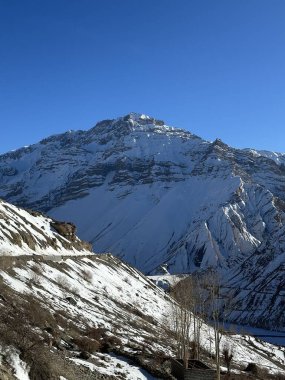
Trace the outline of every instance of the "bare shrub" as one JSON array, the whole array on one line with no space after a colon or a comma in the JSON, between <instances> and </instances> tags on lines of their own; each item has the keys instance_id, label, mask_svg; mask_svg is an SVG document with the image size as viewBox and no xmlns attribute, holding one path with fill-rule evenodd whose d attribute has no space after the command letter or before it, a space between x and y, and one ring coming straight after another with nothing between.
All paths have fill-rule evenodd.
<instances>
[{"instance_id":1,"label":"bare shrub","mask_svg":"<svg viewBox=\"0 0 285 380\"><path fill-rule=\"evenodd\" d=\"M285 380L285 375L281 373L277 373L274 377L275 380Z\"/></svg>"},{"instance_id":2,"label":"bare shrub","mask_svg":"<svg viewBox=\"0 0 285 380\"><path fill-rule=\"evenodd\" d=\"M5 302L6 303L8 299L11 295L11 290L9 286L5 284L2 277L0 277L0 300Z\"/></svg>"},{"instance_id":3,"label":"bare shrub","mask_svg":"<svg viewBox=\"0 0 285 380\"><path fill-rule=\"evenodd\" d=\"M54 313L54 317L58 325L62 327L65 331L69 326L69 322L68 315L65 311L59 310Z\"/></svg>"},{"instance_id":4,"label":"bare shrub","mask_svg":"<svg viewBox=\"0 0 285 380\"><path fill-rule=\"evenodd\" d=\"M91 353L99 351L101 347L101 343L97 340L91 339L87 337L78 337L73 339L73 343L77 345L80 351L85 351Z\"/></svg>"},{"instance_id":5,"label":"bare shrub","mask_svg":"<svg viewBox=\"0 0 285 380\"><path fill-rule=\"evenodd\" d=\"M41 328L48 325L51 326L55 326L56 322L53 316L49 310L42 303L37 300L30 294L25 294L24 297L23 311L23 315L25 318L31 325L32 326Z\"/></svg>"},{"instance_id":6,"label":"bare shrub","mask_svg":"<svg viewBox=\"0 0 285 380\"><path fill-rule=\"evenodd\" d=\"M62 275L58 275L56 279L57 284L66 290L70 290L70 284L67 278L65 277L67 276Z\"/></svg>"},{"instance_id":7,"label":"bare shrub","mask_svg":"<svg viewBox=\"0 0 285 380\"><path fill-rule=\"evenodd\" d=\"M40 276L35 272L33 272L31 276L31 279L30 280L32 284L39 285L41 281L40 278Z\"/></svg>"},{"instance_id":8,"label":"bare shrub","mask_svg":"<svg viewBox=\"0 0 285 380\"><path fill-rule=\"evenodd\" d=\"M100 347L102 351L107 352L111 351L114 349L122 346L122 341L118 337L114 335L110 335L107 330L108 329L102 328L98 328L92 327L94 328L89 328L85 333L86 336L95 340L96 341L100 342Z\"/></svg>"},{"instance_id":9,"label":"bare shrub","mask_svg":"<svg viewBox=\"0 0 285 380\"><path fill-rule=\"evenodd\" d=\"M0 259L0 266L2 270L6 270L12 267L13 267L13 262L15 261L15 257L13 256L1 256Z\"/></svg>"},{"instance_id":10,"label":"bare shrub","mask_svg":"<svg viewBox=\"0 0 285 380\"><path fill-rule=\"evenodd\" d=\"M98 340L98 341L106 336L107 329L103 328L91 327L93 328L88 328L85 333L85 335L92 339Z\"/></svg>"},{"instance_id":11,"label":"bare shrub","mask_svg":"<svg viewBox=\"0 0 285 380\"><path fill-rule=\"evenodd\" d=\"M124 282L130 285L131 285L131 282L129 278L128 277L124 277Z\"/></svg>"},{"instance_id":12,"label":"bare shrub","mask_svg":"<svg viewBox=\"0 0 285 380\"><path fill-rule=\"evenodd\" d=\"M102 340L101 343L101 350L104 352L108 352L113 351L113 350L122 346L122 342L121 339L113 335L105 335Z\"/></svg>"},{"instance_id":13,"label":"bare shrub","mask_svg":"<svg viewBox=\"0 0 285 380\"><path fill-rule=\"evenodd\" d=\"M43 274L43 270L39 263L34 263L32 267L32 271L38 275L42 275Z\"/></svg>"},{"instance_id":14,"label":"bare shrub","mask_svg":"<svg viewBox=\"0 0 285 380\"><path fill-rule=\"evenodd\" d=\"M70 292L74 294L76 296L78 296L80 293L80 291L78 287L74 286L70 289Z\"/></svg>"},{"instance_id":15,"label":"bare shrub","mask_svg":"<svg viewBox=\"0 0 285 380\"><path fill-rule=\"evenodd\" d=\"M85 281L89 283L92 283L93 275L91 271L87 269L84 269L82 272L82 276Z\"/></svg>"},{"instance_id":16,"label":"bare shrub","mask_svg":"<svg viewBox=\"0 0 285 380\"><path fill-rule=\"evenodd\" d=\"M30 380L50 380L58 378L59 374L53 364L53 361L49 354L48 350L42 346L41 347L37 347L37 349L29 354L22 358L27 362L30 367L29 376Z\"/></svg>"},{"instance_id":17,"label":"bare shrub","mask_svg":"<svg viewBox=\"0 0 285 380\"><path fill-rule=\"evenodd\" d=\"M223 349L222 353L223 353L225 363L227 367L227 370L228 374L230 372L230 368L231 362L233 358L233 351L229 346L225 346Z\"/></svg>"},{"instance_id":18,"label":"bare shrub","mask_svg":"<svg viewBox=\"0 0 285 380\"><path fill-rule=\"evenodd\" d=\"M38 334L34 332L33 326L35 325L35 320L38 319L38 315L34 316L32 320L30 320L31 314L29 310L24 305L20 305L16 308L11 305L6 305L5 310L1 308L0 315L0 335L1 343L9 346L13 346L19 350L22 356L28 355L28 354L35 346L39 346L41 343L41 338Z\"/></svg>"}]
</instances>

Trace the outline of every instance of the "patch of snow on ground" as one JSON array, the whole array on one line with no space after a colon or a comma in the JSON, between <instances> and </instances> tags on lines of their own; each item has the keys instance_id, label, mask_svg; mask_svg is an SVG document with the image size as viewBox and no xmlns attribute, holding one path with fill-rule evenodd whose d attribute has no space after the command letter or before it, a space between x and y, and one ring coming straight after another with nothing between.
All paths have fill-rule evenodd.
<instances>
[{"instance_id":1,"label":"patch of snow on ground","mask_svg":"<svg viewBox=\"0 0 285 380\"><path fill-rule=\"evenodd\" d=\"M99 362L99 365L80 359L71 359L74 363L88 367L92 371L96 370L102 374L115 376L124 374L126 380L157 380L157 378L152 376L144 370L135 365L131 364L128 360L122 357L114 355L106 354L97 354L96 356L92 356L92 358Z\"/></svg>"},{"instance_id":2,"label":"patch of snow on ground","mask_svg":"<svg viewBox=\"0 0 285 380\"><path fill-rule=\"evenodd\" d=\"M15 352L11 352L9 356L11 366L14 368L15 374L14 374L17 379L20 380L30 380L28 373L27 365L19 358L19 354Z\"/></svg>"}]
</instances>

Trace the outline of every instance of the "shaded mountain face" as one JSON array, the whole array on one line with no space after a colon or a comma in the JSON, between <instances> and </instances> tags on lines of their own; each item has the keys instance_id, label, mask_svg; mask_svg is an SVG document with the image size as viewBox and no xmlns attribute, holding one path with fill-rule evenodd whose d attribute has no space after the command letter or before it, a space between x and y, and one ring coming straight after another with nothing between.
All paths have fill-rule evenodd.
<instances>
[{"instance_id":1,"label":"shaded mountain face","mask_svg":"<svg viewBox=\"0 0 285 380\"><path fill-rule=\"evenodd\" d=\"M233 320L248 322L260 321L260 315L277 315L282 308L284 283L283 268L285 245L284 235L285 209L285 155L262 151L233 149L219 140L208 142L186 131L166 126L163 121L137 114L130 114L122 118L102 121L88 131L73 131L50 137L37 144L0 156L0 196L15 204L43 211L58 219L71 220L77 225L80 238L92 242L95 252L110 251L146 273L154 273L161 264L167 263L170 273L183 273L211 267L218 267L224 282L235 291ZM252 306L259 303L262 297L267 298L261 311ZM250 304L253 310L249 313L243 314Z\"/></svg>"}]
</instances>

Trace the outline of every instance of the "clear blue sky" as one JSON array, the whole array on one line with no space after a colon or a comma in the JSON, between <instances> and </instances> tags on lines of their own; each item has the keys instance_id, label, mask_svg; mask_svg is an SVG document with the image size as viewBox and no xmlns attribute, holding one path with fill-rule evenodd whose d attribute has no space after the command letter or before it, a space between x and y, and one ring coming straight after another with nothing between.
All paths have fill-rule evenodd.
<instances>
[{"instance_id":1,"label":"clear blue sky","mask_svg":"<svg viewBox=\"0 0 285 380\"><path fill-rule=\"evenodd\" d=\"M70 129L88 129L101 119L117 117L132 111L145 113L165 120L168 124L187 129L209 140L218 137L233 146L285 151L285 0L45 0L0 0L0 118L1 128L0 153L36 142L41 138Z\"/></svg>"}]
</instances>

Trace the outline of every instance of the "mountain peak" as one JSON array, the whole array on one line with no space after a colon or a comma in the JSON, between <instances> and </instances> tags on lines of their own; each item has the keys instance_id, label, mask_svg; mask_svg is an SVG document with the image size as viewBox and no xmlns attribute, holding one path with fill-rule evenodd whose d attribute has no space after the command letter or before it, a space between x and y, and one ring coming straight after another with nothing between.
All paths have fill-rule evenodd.
<instances>
[{"instance_id":1,"label":"mountain peak","mask_svg":"<svg viewBox=\"0 0 285 380\"><path fill-rule=\"evenodd\" d=\"M154 119L153 118L147 115L140 113L135 112L131 112L123 117L126 119L131 120L137 121L144 120Z\"/></svg>"},{"instance_id":2,"label":"mountain peak","mask_svg":"<svg viewBox=\"0 0 285 380\"><path fill-rule=\"evenodd\" d=\"M120 120L128 121L142 125L146 125L148 124L161 126L165 125L164 121L160 120L142 113L130 112L130 113L124 116L117 119L115 120L118 121L122 121Z\"/></svg>"},{"instance_id":3,"label":"mountain peak","mask_svg":"<svg viewBox=\"0 0 285 380\"><path fill-rule=\"evenodd\" d=\"M165 126L164 121L149 116L141 113L131 112L124 116L119 117L112 119L103 120L97 123L90 131L92 133L96 132L96 134L100 133L109 132L115 129L124 129L130 131L134 130L138 127L153 126L161 127Z\"/></svg>"}]
</instances>

